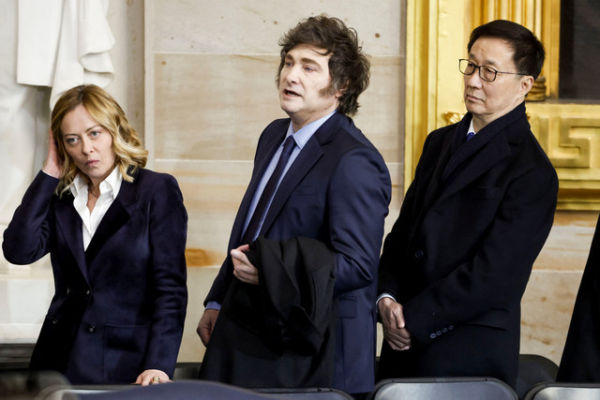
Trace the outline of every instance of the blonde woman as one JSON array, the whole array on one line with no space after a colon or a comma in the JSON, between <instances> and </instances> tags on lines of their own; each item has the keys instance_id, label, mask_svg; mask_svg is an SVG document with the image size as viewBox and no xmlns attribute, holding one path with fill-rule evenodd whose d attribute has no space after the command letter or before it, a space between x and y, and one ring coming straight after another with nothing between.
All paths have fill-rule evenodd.
<instances>
[{"instance_id":1,"label":"blonde woman","mask_svg":"<svg viewBox=\"0 0 600 400\"><path fill-rule=\"evenodd\" d=\"M108 93L93 84L71 88L57 102L52 112L48 154L43 167L30 186L4 234L3 249L6 260L16 264L29 264L50 253L54 276L55 292L33 353L30 368L35 369L50 369L60 371L74 384L103 383L138 383L143 385L168 381L174 370L181 339L187 301L185 250L187 216L178 184L172 176L144 169L147 156L136 131L130 126L122 109Z\"/></svg>"}]
</instances>

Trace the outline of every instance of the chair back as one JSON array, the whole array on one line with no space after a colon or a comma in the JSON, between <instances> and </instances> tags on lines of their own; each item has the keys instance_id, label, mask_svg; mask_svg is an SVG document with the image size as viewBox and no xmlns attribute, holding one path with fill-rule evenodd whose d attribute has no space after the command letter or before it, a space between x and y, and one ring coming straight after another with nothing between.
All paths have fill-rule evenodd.
<instances>
[{"instance_id":1,"label":"chair back","mask_svg":"<svg viewBox=\"0 0 600 400\"><path fill-rule=\"evenodd\" d=\"M518 400L518 396L511 387L498 379L485 377L479 378L466 377L464 378L459 377L455 378L424 378L402 379L389 379L379 382L376 386L371 398L374 400L402 400L406 399L417 400L429 400L431 399L444 400L482 399L491 400Z\"/></svg>"},{"instance_id":2,"label":"chair back","mask_svg":"<svg viewBox=\"0 0 600 400\"><path fill-rule=\"evenodd\" d=\"M79 400L87 398L89 396L93 396L99 394L114 393L118 393L129 390L132 390L139 387L139 385L127 384L83 384L81 385L76 385L60 388L54 391L52 400L71 400L75 399Z\"/></svg>"},{"instance_id":3,"label":"chair back","mask_svg":"<svg viewBox=\"0 0 600 400\"><path fill-rule=\"evenodd\" d=\"M43 400L53 400L60 399L53 395L57 391L65 389L70 387L68 380L60 373L53 371L4 371L0 373L0 398L7 400L24 400L28 399Z\"/></svg>"},{"instance_id":4,"label":"chair back","mask_svg":"<svg viewBox=\"0 0 600 400\"><path fill-rule=\"evenodd\" d=\"M150 400L183 399L206 400L220 399L243 400L306 400L310 399L319 400L353 400L348 394L334 389L325 388L303 389L248 389L211 381L195 380L179 380L172 383L142 387L135 385L80 385L67 389L63 389L58 393L64 396L77 395L80 400ZM60 400L68 400L67 397L56 397Z\"/></svg>"},{"instance_id":5,"label":"chair back","mask_svg":"<svg viewBox=\"0 0 600 400\"><path fill-rule=\"evenodd\" d=\"M270 395L278 399L285 400L308 400L312 399L317 400L352 400L353 398L348 394L342 391L331 388L298 388L294 389L272 388L268 388L266 389L257 389L257 391Z\"/></svg>"},{"instance_id":6,"label":"chair back","mask_svg":"<svg viewBox=\"0 0 600 400\"><path fill-rule=\"evenodd\" d=\"M524 400L600 400L600 383L542 383L534 387L525 395Z\"/></svg>"},{"instance_id":7,"label":"chair back","mask_svg":"<svg viewBox=\"0 0 600 400\"><path fill-rule=\"evenodd\" d=\"M173 375L173 381L184 380L189 380L198 379L201 366L201 362L177 362Z\"/></svg>"},{"instance_id":8,"label":"chair back","mask_svg":"<svg viewBox=\"0 0 600 400\"><path fill-rule=\"evenodd\" d=\"M517 378L516 389L519 398L523 398L530 389L541 383L548 383L555 382L558 369L558 365L551 360L543 356L534 354L520 354L519 359L518 374Z\"/></svg>"}]
</instances>

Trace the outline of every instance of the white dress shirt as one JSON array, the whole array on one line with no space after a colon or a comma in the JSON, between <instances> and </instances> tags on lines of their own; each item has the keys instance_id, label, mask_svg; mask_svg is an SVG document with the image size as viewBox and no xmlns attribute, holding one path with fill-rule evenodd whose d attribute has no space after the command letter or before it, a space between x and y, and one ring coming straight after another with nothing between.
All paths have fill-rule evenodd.
<instances>
[{"instance_id":1,"label":"white dress shirt","mask_svg":"<svg viewBox=\"0 0 600 400\"><path fill-rule=\"evenodd\" d=\"M115 167L108 177L99 184L100 194L91 213L87 207L88 197L88 180L79 174L75 178L71 184L70 189L74 197L73 205L82 220L82 233L84 250L86 250L102 219L106 212L118 195L123 178L119 168Z\"/></svg>"},{"instance_id":2,"label":"white dress shirt","mask_svg":"<svg viewBox=\"0 0 600 400\"><path fill-rule=\"evenodd\" d=\"M471 118L470 124L468 128L467 135L470 133L472 133L474 135L478 133L474 130L473 119Z\"/></svg>"}]
</instances>

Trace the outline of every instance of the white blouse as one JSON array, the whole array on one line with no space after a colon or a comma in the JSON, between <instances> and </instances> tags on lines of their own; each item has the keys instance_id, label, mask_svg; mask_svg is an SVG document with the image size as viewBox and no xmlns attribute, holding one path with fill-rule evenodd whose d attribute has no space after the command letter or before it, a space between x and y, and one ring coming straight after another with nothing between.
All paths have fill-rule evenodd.
<instances>
[{"instance_id":1,"label":"white blouse","mask_svg":"<svg viewBox=\"0 0 600 400\"><path fill-rule=\"evenodd\" d=\"M70 189L74 197L73 205L82 220L82 231L84 250L86 250L102 219L106 212L118 195L123 178L119 168L115 167L108 177L99 184L100 194L91 213L87 207L88 195L88 180L79 174L74 179Z\"/></svg>"}]
</instances>

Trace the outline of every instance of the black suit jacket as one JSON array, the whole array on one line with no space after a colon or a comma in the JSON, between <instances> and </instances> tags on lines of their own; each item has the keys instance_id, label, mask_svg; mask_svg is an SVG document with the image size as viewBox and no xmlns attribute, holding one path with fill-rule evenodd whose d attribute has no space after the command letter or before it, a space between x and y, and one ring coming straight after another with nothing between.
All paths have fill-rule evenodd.
<instances>
[{"instance_id":1,"label":"black suit jacket","mask_svg":"<svg viewBox=\"0 0 600 400\"><path fill-rule=\"evenodd\" d=\"M259 285L252 285L236 280L232 282L225 298L208 348L202 363L200 378L248 387L263 388L331 387L334 367L334 346L335 324L333 298L335 256L326 245L319 241L306 238L296 238L285 241L274 241L259 237L248 252L248 258L259 271Z\"/></svg>"},{"instance_id":2,"label":"black suit jacket","mask_svg":"<svg viewBox=\"0 0 600 400\"><path fill-rule=\"evenodd\" d=\"M589 255L582 278L576 300L564 349L558 371L556 380L560 382L579 382L600 383L600 220L599 218L596 228Z\"/></svg>"},{"instance_id":3,"label":"black suit jacket","mask_svg":"<svg viewBox=\"0 0 600 400\"><path fill-rule=\"evenodd\" d=\"M525 105L521 104L509 113L486 126L471 141L464 142L471 116L467 114L460 123L436 130L428 136L413 181L407 193L398 219L385 241L380 264L379 293L390 293L403 305L407 327L413 337L413 348L406 352L395 352L385 343L382 350L381 376L491 376L499 378L514 386L517 370L520 324L520 302L534 261L542 247L551 227L555 210L558 184L555 171L531 132L525 113Z\"/></svg>"},{"instance_id":4,"label":"black suit jacket","mask_svg":"<svg viewBox=\"0 0 600 400\"><path fill-rule=\"evenodd\" d=\"M333 387L352 393L369 392L374 385L375 343L375 301L378 263L385 219L390 199L391 184L387 168L380 154L348 117L336 112L318 129L304 147L282 180L266 216L261 233L266 239L279 240L306 237L321 241L335 253L335 289L337 323L335 367ZM228 251L241 245L244 221L257 186L276 150L283 140L290 122L290 118L273 121L263 132L257 147L252 177L237 214L230 237ZM233 279L231 258L227 256L205 301L222 302Z\"/></svg>"},{"instance_id":5,"label":"black suit jacket","mask_svg":"<svg viewBox=\"0 0 600 400\"><path fill-rule=\"evenodd\" d=\"M185 252L187 216L178 184L172 176L142 169L137 172L133 183L123 181L118 195L105 214L86 251L83 250L82 221L73 206L73 198L69 191L60 198L53 194L58 180L40 172L29 187L4 234L3 251L7 260L16 264L29 264L50 253L54 277L55 291L32 356L31 367L35 369L53 369L64 373L72 383L130 383L145 369L160 369L172 376L182 335L187 300Z\"/></svg>"}]
</instances>

